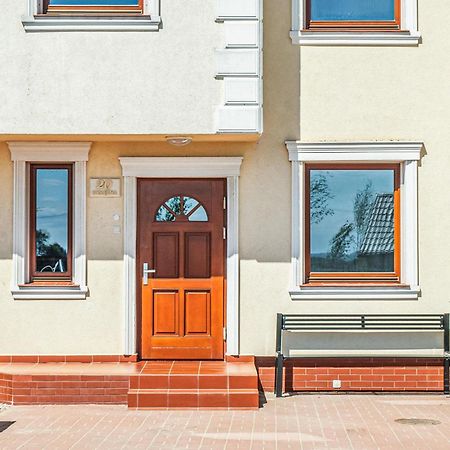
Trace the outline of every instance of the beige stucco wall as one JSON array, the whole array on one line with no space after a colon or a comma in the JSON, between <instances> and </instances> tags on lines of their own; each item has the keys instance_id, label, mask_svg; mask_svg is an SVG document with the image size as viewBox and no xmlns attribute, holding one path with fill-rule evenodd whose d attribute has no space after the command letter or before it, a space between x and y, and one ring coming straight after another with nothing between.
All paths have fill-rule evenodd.
<instances>
[{"instance_id":1,"label":"beige stucco wall","mask_svg":"<svg viewBox=\"0 0 450 450\"><path fill-rule=\"evenodd\" d=\"M120 176L119 156L244 156L240 184L240 312L241 354L270 355L274 354L275 316L277 312L319 313L360 312L450 312L450 298L446 290L447 269L450 265L450 218L446 185L450 154L447 144L450 140L450 92L448 78L450 71L450 43L446 40L445 31L450 18L450 8L444 3L419 0L419 21L424 43L415 48L293 47L288 35L290 27L290 2L265 0L264 93L265 131L259 143L195 143L179 150L160 142L95 142L88 165L88 176ZM422 295L417 301L292 301L288 294L290 270L291 202L290 166L283 141L298 138L306 142L335 141L408 140L424 142L426 151L419 168L419 267ZM0 353L121 353L123 349L122 236L112 234L112 214L119 213L122 217L122 199L88 199L88 281L91 294L86 301L15 301L10 298L12 169L7 146L0 145L0 177L3 191L0 200L0 324L3 336L0 342ZM173 117L149 109L151 129L161 134L170 124L174 133L209 129L212 111L191 114L190 106L198 100L182 93L183 107L178 110L172 105L166 109L175 112ZM85 124L93 123L116 132L133 133L135 125L125 117L133 101L104 104L99 112L86 111ZM394 346L431 348L437 341L437 336L424 340L423 336L413 335L397 339L394 334L378 339L380 349ZM35 122L26 111L24 95L17 86L13 95L23 95L14 104L24 115L15 114L16 124L9 122L8 130L18 130ZM67 111L62 104L63 122L52 122L51 132L69 134L74 128ZM316 347L332 347L337 341L332 334L315 340ZM125 121L111 120L106 127L101 111L117 112ZM371 336L365 341L360 337L350 342L363 348L374 342ZM162 94L157 100L165 112L165 100ZM295 344L313 346L309 338ZM49 111L61 106L51 101ZM211 81L203 79L207 93ZM350 345L348 341L341 341L343 348Z\"/></svg>"},{"instance_id":2,"label":"beige stucco wall","mask_svg":"<svg viewBox=\"0 0 450 450\"><path fill-rule=\"evenodd\" d=\"M215 133L214 111L222 102L222 84L214 78L216 71L215 48L223 48L223 27L216 23L217 5L215 0L190 0L186 3L175 0L163 0L161 12L164 27L158 32L47 32L25 33L20 17L26 14L28 0L2 0L2 13L0 17L0 59L1 63L0 86L0 133L95 133L102 134L201 133Z\"/></svg>"}]
</instances>

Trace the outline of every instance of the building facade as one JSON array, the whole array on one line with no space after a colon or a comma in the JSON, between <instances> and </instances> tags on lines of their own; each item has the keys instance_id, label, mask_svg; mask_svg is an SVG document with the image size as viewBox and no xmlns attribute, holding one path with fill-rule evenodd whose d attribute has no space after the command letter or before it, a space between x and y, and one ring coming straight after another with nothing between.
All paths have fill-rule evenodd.
<instances>
[{"instance_id":1,"label":"building facade","mask_svg":"<svg viewBox=\"0 0 450 450\"><path fill-rule=\"evenodd\" d=\"M345 2L330 11L321 0L225 0L88 2L24 0L4 0L1 19L0 148L0 328L0 355L136 355L140 359L222 360L228 356L255 356L263 388L273 389L276 314L442 314L450 311L445 285L448 254L445 179L450 159L446 147L450 137L449 44L444 35L450 7L422 0L387 0L375 11L369 2ZM302 357L293 364L292 388L301 390L332 389L332 379L339 377L344 389L443 390L441 333L402 333L288 333L285 338L286 353Z\"/></svg>"}]
</instances>

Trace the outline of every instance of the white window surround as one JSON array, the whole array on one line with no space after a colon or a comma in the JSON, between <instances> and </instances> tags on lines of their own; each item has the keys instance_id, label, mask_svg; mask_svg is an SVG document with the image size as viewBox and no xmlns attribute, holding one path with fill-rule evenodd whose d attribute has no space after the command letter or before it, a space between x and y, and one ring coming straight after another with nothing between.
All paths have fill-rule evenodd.
<instances>
[{"instance_id":1,"label":"white window surround","mask_svg":"<svg viewBox=\"0 0 450 450\"><path fill-rule=\"evenodd\" d=\"M292 0L292 28L290 35L293 43L300 45L328 46L335 45L344 46L348 45L353 46L415 46L419 44L420 40L420 34L418 30L417 5L417 0L401 0L401 31L397 32L344 32L334 31L330 32L312 31L305 30L306 22L306 0Z\"/></svg>"},{"instance_id":2,"label":"white window surround","mask_svg":"<svg viewBox=\"0 0 450 450\"><path fill-rule=\"evenodd\" d=\"M136 285L137 281L136 268L137 192L137 178L227 178L227 184L227 293L226 297L227 355L239 355L239 248L238 244L239 178L243 157L119 157L124 179L124 285L125 331L124 354L136 354L137 335L136 322Z\"/></svg>"},{"instance_id":3,"label":"white window surround","mask_svg":"<svg viewBox=\"0 0 450 450\"><path fill-rule=\"evenodd\" d=\"M88 292L86 281L86 164L91 144L86 142L8 142L14 167L13 220L13 264L11 290L14 299L27 300L80 299L85 299ZM47 163L74 163L73 244L73 278L74 286L22 286L28 282L29 226L29 192L28 172L27 168L29 163Z\"/></svg>"},{"instance_id":4,"label":"white window surround","mask_svg":"<svg viewBox=\"0 0 450 450\"><path fill-rule=\"evenodd\" d=\"M417 168L421 155L423 144L414 142L336 143L305 143L297 141L287 141L286 145L289 153L289 159L292 163L292 249L291 264L292 268L290 292L292 300L416 300L420 293L418 278L418 248L417 223L418 219L417 204ZM386 163L398 162L401 166L400 194L401 208L401 283L408 287L307 287L303 286L305 282L304 172L306 163Z\"/></svg>"},{"instance_id":5,"label":"white window surround","mask_svg":"<svg viewBox=\"0 0 450 450\"><path fill-rule=\"evenodd\" d=\"M140 17L102 17L101 15L93 17L67 17L37 16L42 13L43 4L43 0L27 0L27 15L22 17L22 21L25 31L30 32L55 31L158 31L161 23L160 10L160 0L145 0L144 5L144 14Z\"/></svg>"}]
</instances>

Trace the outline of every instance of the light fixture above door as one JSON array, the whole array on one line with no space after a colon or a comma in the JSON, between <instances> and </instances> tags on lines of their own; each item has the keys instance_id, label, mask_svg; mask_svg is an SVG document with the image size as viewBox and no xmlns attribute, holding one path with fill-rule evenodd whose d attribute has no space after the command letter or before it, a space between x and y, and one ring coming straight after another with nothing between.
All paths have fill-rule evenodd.
<instances>
[{"instance_id":1,"label":"light fixture above door","mask_svg":"<svg viewBox=\"0 0 450 450\"><path fill-rule=\"evenodd\" d=\"M188 145L192 142L192 138L187 136L166 136L166 141L170 144L176 146L183 146Z\"/></svg>"}]
</instances>

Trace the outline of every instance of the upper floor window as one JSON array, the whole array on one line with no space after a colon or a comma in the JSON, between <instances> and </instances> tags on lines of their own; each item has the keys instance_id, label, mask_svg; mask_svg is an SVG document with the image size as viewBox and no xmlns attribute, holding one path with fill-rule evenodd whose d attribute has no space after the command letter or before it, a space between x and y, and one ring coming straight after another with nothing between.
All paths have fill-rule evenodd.
<instances>
[{"instance_id":1,"label":"upper floor window","mask_svg":"<svg viewBox=\"0 0 450 450\"><path fill-rule=\"evenodd\" d=\"M401 0L308 0L307 23L307 28L324 30L329 29L368 29L366 30L378 29L395 30L400 28L400 4Z\"/></svg>"},{"instance_id":2,"label":"upper floor window","mask_svg":"<svg viewBox=\"0 0 450 450\"><path fill-rule=\"evenodd\" d=\"M45 0L44 9L44 13L51 14L76 14L80 13L85 14L111 13L126 14L132 13L137 14L143 14L143 0Z\"/></svg>"},{"instance_id":3,"label":"upper floor window","mask_svg":"<svg viewBox=\"0 0 450 450\"><path fill-rule=\"evenodd\" d=\"M382 45L387 46L396 45L416 45L420 43L420 34L418 30L418 17L417 0L292 0L293 9L291 30L290 35L294 44L305 45L364 45L375 46Z\"/></svg>"},{"instance_id":4,"label":"upper floor window","mask_svg":"<svg viewBox=\"0 0 450 450\"><path fill-rule=\"evenodd\" d=\"M22 21L25 31L41 32L52 31L152 31L158 31L161 23L159 0L28 0L28 14L22 17Z\"/></svg>"}]
</instances>

